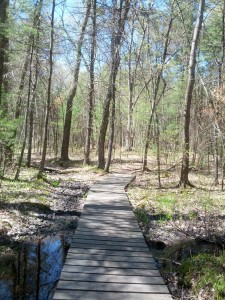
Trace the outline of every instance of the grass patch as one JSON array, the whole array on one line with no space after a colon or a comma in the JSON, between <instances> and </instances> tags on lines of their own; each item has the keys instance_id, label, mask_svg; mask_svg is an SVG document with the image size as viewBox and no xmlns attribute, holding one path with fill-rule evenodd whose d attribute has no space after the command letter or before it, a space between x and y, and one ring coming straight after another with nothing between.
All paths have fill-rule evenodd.
<instances>
[{"instance_id":1,"label":"grass patch","mask_svg":"<svg viewBox=\"0 0 225 300\"><path fill-rule=\"evenodd\" d=\"M170 215L171 216L175 216L176 220L178 216L193 219L197 217L199 212L206 214L214 214L225 215L225 208L224 204L225 200L225 194L219 191L213 191L209 192L204 190L196 189L172 189L158 190L150 185L144 188L141 188L137 186L131 186L128 190L129 196L133 203L135 207L144 208L147 213L155 215L165 215L170 217L165 219L171 219Z\"/></svg>"},{"instance_id":2,"label":"grass patch","mask_svg":"<svg viewBox=\"0 0 225 300\"><path fill-rule=\"evenodd\" d=\"M180 271L182 275L183 280L184 281L180 283L185 287L190 289L190 286L197 296L202 289L207 292L213 293L215 300L220 300L225 299L225 274L224 276L225 268L225 255L224 251L221 255L217 256L210 254L205 254L203 253L183 261L180 267Z\"/></svg>"},{"instance_id":3,"label":"grass patch","mask_svg":"<svg viewBox=\"0 0 225 300\"><path fill-rule=\"evenodd\" d=\"M2 184L0 196L0 201L1 203L22 202L20 201L27 202L25 201L33 202L31 201L45 203L49 202L47 200L51 192L51 188L42 180L32 179L34 180L28 181L3 181Z\"/></svg>"},{"instance_id":4,"label":"grass patch","mask_svg":"<svg viewBox=\"0 0 225 300\"><path fill-rule=\"evenodd\" d=\"M144 225L148 223L148 216L146 212L142 209L141 208L137 208L134 212L136 217L137 218L139 222L143 223Z\"/></svg>"}]
</instances>

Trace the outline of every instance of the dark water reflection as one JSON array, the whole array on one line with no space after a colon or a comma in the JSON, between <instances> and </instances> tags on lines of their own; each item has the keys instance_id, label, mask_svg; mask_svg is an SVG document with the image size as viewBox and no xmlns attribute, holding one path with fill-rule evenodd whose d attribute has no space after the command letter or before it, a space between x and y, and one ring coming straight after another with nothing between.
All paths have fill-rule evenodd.
<instances>
[{"instance_id":1,"label":"dark water reflection","mask_svg":"<svg viewBox=\"0 0 225 300\"><path fill-rule=\"evenodd\" d=\"M60 275L66 252L65 242L62 236L48 237L37 241L33 243L25 244L21 250L13 257L5 261L1 262L0 275L0 300L9 300L13 299L22 300L49 300L53 298L54 287L55 287Z\"/></svg>"}]
</instances>

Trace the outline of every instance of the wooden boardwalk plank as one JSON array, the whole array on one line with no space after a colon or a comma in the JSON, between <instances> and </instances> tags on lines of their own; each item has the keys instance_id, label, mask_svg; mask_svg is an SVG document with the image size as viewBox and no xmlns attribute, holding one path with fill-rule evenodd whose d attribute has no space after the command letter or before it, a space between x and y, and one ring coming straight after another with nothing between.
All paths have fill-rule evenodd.
<instances>
[{"instance_id":1,"label":"wooden boardwalk plank","mask_svg":"<svg viewBox=\"0 0 225 300\"><path fill-rule=\"evenodd\" d=\"M96 249L90 248L92 249L85 249L85 253L82 248L71 248L70 247L68 255L70 253L77 253L77 254L81 253L89 255L97 255L108 256L112 256L131 257L152 257L151 253L149 251L143 252L139 253L141 252L123 251L123 252L110 249L111 250Z\"/></svg>"},{"instance_id":2,"label":"wooden boardwalk plank","mask_svg":"<svg viewBox=\"0 0 225 300\"><path fill-rule=\"evenodd\" d=\"M63 272L62 273L61 279L64 280L81 281L86 282L84 281L91 282L96 282L115 283L119 283L140 284L153 284L155 285L160 284L164 284L164 283L163 279L159 276L155 277L151 276L136 276L116 275L103 274L105 275L99 274L86 274L74 273L72 277L71 278L71 273Z\"/></svg>"},{"instance_id":3,"label":"wooden boardwalk plank","mask_svg":"<svg viewBox=\"0 0 225 300\"><path fill-rule=\"evenodd\" d=\"M119 239L121 240L112 237L108 237L108 239L104 238L101 239L97 237L92 239L90 238L86 238L85 234L82 238L77 237L72 240L74 243L78 243L80 242L88 244L93 243L97 244L112 245L131 246L139 246L146 247L145 241L136 241L138 240L133 241L132 239L123 240Z\"/></svg>"},{"instance_id":4,"label":"wooden boardwalk plank","mask_svg":"<svg viewBox=\"0 0 225 300\"><path fill-rule=\"evenodd\" d=\"M58 288L61 289L67 289L76 291L79 290L99 291L112 292L132 292L134 293L140 291L143 293L156 293L167 294L168 290L165 284L161 285L147 284L133 284L125 283L127 284L118 283L92 282L80 281L79 284L76 282L69 280L60 280L58 284Z\"/></svg>"},{"instance_id":5,"label":"wooden boardwalk plank","mask_svg":"<svg viewBox=\"0 0 225 300\"><path fill-rule=\"evenodd\" d=\"M109 221L126 222L136 222L136 219L133 214L129 217L121 216L118 215L116 216L108 214L109 215L104 215L104 221ZM82 214L82 220L99 220L100 215L98 214Z\"/></svg>"},{"instance_id":6,"label":"wooden boardwalk plank","mask_svg":"<svg viewBox=\"0 0 225 300\"><path fill-rule=\"evenodd\" d=\"M101 250L109 250L122 251L120 252L124 251L139 252L141 254L142 252L146 252L147 250L146 248L138 247L129 246L111 245L95 245L97 244L90 245L83 243L78 243L80 244L74 243L72 243L71 247L73 248L84 249L88 249L92 248Z\"/></svg>"},{"instance_id":7,"label":"wooden boardwalk plank","mask_svg":"<svg viewBox=\"0 0 225 300\"><path fill-rule=\"evenodd\" d=\"M69 252L67 256L67 258L75 258L81 260L85 260L89 259L99 261L105 260L109 261L126 262L141 262L146 263L153 262L152 257L144 256L146 257L134 256L121 256L121 252L120 255L104 255L94 254L96 255L91 254L77 253Z\"/></svg>"},{"instance_id":8,"label":"wooden boardwalk plank","mask_svg":"<svg viewBox=\"0 0 225 300\"><path fill-rule=\"evenodd\" d=\"M94 217L96 218L91 218L91 219L86 217L82 218L83 219L79 221L79 225L83 223L91 222L94 223L101 223L99 222L106 224L113 224L114 226L118 224L127 225L134 225L140 229L138 225L139 224L131 223L134 222L134 219L123 220L125 219L123 218L118 218L120 219L114 218L105 218L104 216L104 220L100 220L98 216Z\"/></svg>"},{"instance_id":9,"label":"wooden boardwalk plank","mask_svg":"<svg viewBox=\"0 0 225 300\"><path fill-rule=\"evenodd\" d=\"M125 228L130 229L131 232L134 231L140 232L140 228L137 224L118 222L120 221L115 221L114 223L104 222L104 218L102 221L102 223L98 221L92 220L82 220L82 222L78 222L78 230L81 228L87 228L91 229L93 226L97 228L102 229L103 231L112 229L118 231L120 230L118 229Z\"/></svg>"},{"instance_id":10,"label":"wooden boardwalk plank","mask_svg":"<svg viewBox=\"0 0 225 300\"><path fill-rule=\"evenodd\" d=\"M99 261L94 261L90 259L88 260L81 260L72 258L68 258L65 262L65 265L82 266L100 267L113 268L120 268L125 269L123 268L134 269L147 269L151 268L152 269L156 268L153 260L148 262L149 263L135 262L131 262L127 261L123 262L119 261L109 261L103 260Z\"/></svg>"},{"instance_id":11,"label":"wooden boardwalk plank","mask_svg":"<svg viewBox=\"0 0 225 300\"><path fill-rule=\"evenodd\" d=\"M67 265L65 264L63 268L63 272L67 272L72 274L75 273L81 273L98 274L102 274L121 275L125 275L129 276L133 275L146 276L160 276L160 274L156 267L154 266L155 269L138 269L118 268L111 268L83 266L78 266L74 267L73 265Z\"/></svg>"},{"instance_id":12,"label":"wooden boardwalk plank","mask_svg":"<svg viewBox=\"0 0 225 300\"><path fill-rule=\"evenodd\" d=\"M101 183L94 185L89 193L83 212L73 239L53 299L110 300L168 300L172 298L157 268L136 220L131 206L124 191L124 187L130 182L132 176L124 175L108 175Z\"/></svg>"},{"instance_id":13,"label":"wooden boardwalk plank","mask_svg":"<svg viewBox=\"0 0 225 300\"><path fill-rule=\"evenodd\" d=\"M104 236L106 235L112 237L114 237L112 236L120 238L122 237L125 239L138 238L142 238L143 240L143 234L140 232L124 231L120 230L110 229L105 230L96 228L94 229L82 228L78 228L77 230L76 228L76 233L82 235L80 234L87 235L98 235L102 234Z\"/></svg>"},{"instance_id":14,"label":"wooden boardwalk plank","mask_svg":"<svg viewBox=\"0 0 225 300\"><path fill-rule=\"evenodd\" d=\"M106 292L80 291L76 291L76 295L73 290L59 290L61 289L57 290L55 294L54 299L61 300L73 299L82 300L134 300L171 300L172 298L167 294L147 294L139 292L138 294L136 293L111 292Z\"/></svg>"},{"instance_id":15,"label":"wooden boardwalk plank","mask_svg":"<svg viewBox=\"0 0 225 300\"><path fill-rule=\"evenodd\" d=\"M119 246L132 247L136 248L137 247L141 247L146 248L147 251L148 249L144 241L143 242L131 243L128 241L117 241L113 240L113 238L110 240L105 240L87 239L87 240L83 238L84 239L75 239L75 238L72 240L73 244L77 244L78 245L82 243L82 244L93 245L100 245Z\"/></svg>"},{"instance_id":16,"label":"wooden boardwalk plank","mask_svg":"<svg viewBox=\"0 0 225 300\"><path fill-rule=\"evenodd\" d=\"M74 240L78 240L76 239L83 240L81 239L90 240L88 239L97 240L101 241L99 240L105 241L109 240L118 241L126 242L126 241L130 243L144 243L143 237L142 236L138 237L131 237L126 238L125 236L107 235L100 235L94 234L96 235L91 235L87 233L88 234L80 234L76 233L76 234L73 239Z\"/></svg>"}]
</instances>

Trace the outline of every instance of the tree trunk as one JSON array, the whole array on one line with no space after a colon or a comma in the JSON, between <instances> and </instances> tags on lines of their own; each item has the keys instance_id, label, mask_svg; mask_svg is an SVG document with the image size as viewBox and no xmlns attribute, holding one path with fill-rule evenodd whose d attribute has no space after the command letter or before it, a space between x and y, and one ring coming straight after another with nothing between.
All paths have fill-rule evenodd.
<instances>
[{"instance_id":1,"label":"tree trunk","mask_svg":"<svg viewBox=\"0 0 225 300\"><path fill-rule=\"evenodd\" d=\"M46 158L47 148L47 147L48 128L50 109L51 100L52 84L53 62L53 57L54 37L54 26L55 6L55 0L53 0L52 4L51 21L51 28L50 39L49 58L49 74L48 81L47 100L46 115L45 120L44 131L43 148L42 152L42 156L38 173L37 178L42 178L42 175L44 168Z\"/></svg>"},{"instance_id":2,"label":"tree trunk","mask_svg":"<svg viewBox=\"0 0 225 300\"><path fill-rule=\"evenodd\" d=\"M69 146L70 136L72 117L72 112L74 97L75 99L77 89L79 76L81 60L82 56L82 52L81 52L86 28L90 12L91 6L91 0L89 0L87 6L85 17L82 26L79 38L77 45L76 62L73 79L73 84L68 96L67 100L67 104L65 118L63 134L63 138L61 150L61 161L64 162L69 161Z\"/></svg>"},{"instance_id":3,"label":"tree trunk","mask_svg":"<svg viewBox=\"0 0 225 300\"><path fill-rule=\"evenodd\" d=\"M113 147L114 140L115 124L115 85L113 89L112 102L111 120L110 136L109 139L108 151L108 155L105 167L105 172L109 172L109 170L111 162Z\"/></svg>"},{"instance_id":4,"label":"tree trunk","mask_svg":"<svg viewBox=\"0 0 225 300\"><path fill-rule=\"evenodd\" d=\"M33 48L32 46L30 57L30 66L28 90L28 94L26 110L25 125L24 136L23 141L19 158L18 162L17 169L15 176L15 180L19 180L19 177L21 168L24 155L25 148L26 146L28 131L28 123L29 115L30 103L31 93L32 75L32 68L33 52Z\"/></svg>"},{"instance_id":5,"label":"tree trunk","mask_svg":"<svg viewBox=\"0 0 225 300\"><path fill-rule=\"evenodd\" d=\"M108 89L104 105L102 120L101 124L100 129L98 144L98 168L104 169L105 165L105 142L108 125L109 119L109 110L111 101L113 96L113 92L120 62L120 55L119 55L121 43L125 25L130 7L130 0L125 0L124 10L122 7L122 1L120 4L120 14L119 18L116 23L116 26L112 35L112 58L110 72L109 80ZM118 13L114 6L114 17L115 19L115 13L119 14Z\"/></svg>"},{"instance_id":6,"label":"tree trunk","mask_svg":"<svg viewBox=\"0 0 225 300\"><path fill-rule=\"evenodd\" d=\"M9 0L1 0L0 3L0 107L3 111L5 114L7 110L6 100L5 102L4 96L8 91L8 81L7 76L5 76L7 73L8 65L7 67L8 61L8 56L7 51L8 53L9 40L6 33L8 17Z\"/></svg>"},{"instance_id":7,"label":"tree trunk","mask_svg":"<svg viewBox=\"0 0 225 300\"><path fill-rule=\"evenodd\" d=\"M127 151L131 151L133 144L132 140L133 134L133 119L134 103L133 99L134 95L133 96L134 90L134 78L136 74L132 72L132 54L134 38L134 18L133 16L132 23L131 36L128 53L128 84L129 94L128 113L127 133L126 142L126 149ZM137 68L138 64L139 63L135 62L135 71Z\"/></svg>"},{"instance_id":8,"label":"tree trunk","mask_svg":"<svg viewBox=\"0 0 225 300\"><path fill-rule=\"evenodd\" d=\"M205 0L199 0L199 6L197 19L194 31L193 36L190 54L189 60L188 73L188 81L187 86L184 103L184 110L183 115L184 119L183 132L183 148L182 165L179 186L187 187L185 186L191 185L189 181L189 161L190 139L190 134L189 130L190 126L190 117L192 98L193 91L195 80L196 53L197 51L200 33L202 25L203 13L204 12Z\"/></svg>"},{"instance_id":9,"label":"tree trunk","mask_svg":"<svg viewBox=\"0 0 225 300\"><path fill-rule=\"evenodd\" d=\"M22 96L23 91L25 84L25 80L26 74L28 70L30 59L30 55L32 46L34 42L34 35L33 31L32 31L29 36L25 59L22 70L21 75L19 87L17 100L16 102L16 106L15 119L17 119L19 118L21 114ZM40 18L43 2L43 0L39 0L36 2L34 16L33 25L32 29L36 29L36 27L39 33L40 20Z\"/></svg>"},{"instance_id":10,"label":"tree trunk","mask_svg":"<svg viewBox=\"0 0 225 300\"><path fill-rule=\"evenodd\" d=\"M218 63L218 75L219 83L218 81L219 87L219 101L222 101L223 95L223 79L222 75L223 73L223 69L225 53L225 0L223 1L222 18L222 29L221 46L222 54L219 62ZM221 128L218 128L218 133L220 133L221 147L221 187L223 192L224 184L224 156L223 158L224 152L224 138L222 133L219 129ZM219 179L218 181L219 175L219 161L217 161L217 169L215 169L215 173L217 170L217 173L215 175L215 179L217 174L217 181L215 180L214 183L215 185L219 183ZM217 115L217 121L219 120L219 116ZM218 140L216 145L214 145L218 147ZM218 153L218 148L217 150L217 155ZM217 114L218 114L218 110L217 109Z\"/></svg>"},{"instance_id":11,"label":"tree trunk","mask_svg":"<svg viewBox=\"0 0 225 300\"><path fill-rule=\"evenodd\" d=\"M93 24L92 30L91 49L90 72L90 84L89 97L88 118L87 134L86 139L84 155L84 163L89 165L90 161L90 150L91 140L93 121L93 116L94 96L95 92L94 79L94 66L95 62L96 42L96 0L92 0L93 2L92 7L93 5L93 18L92 16Z\"/></svg>"},{"instance_id":12,"label":"tree trunk","mask_svg":"<svg viewBox=\"0 0 225 300\"><path fill-rule=\"evenodd\" d=\"M160 96L158 96L158 95L160 84L163 78L162 76L163 74L163 70L166 62L167 52L169 44L170 38L170 33L172 28L173 20L173 10L172 10L170 19L166 35L162 57L162 64L157 76L153 92L153 100L152 107L151 111L147 128L146 140L145 144L143 162L142 170L144 171L146 169L147 165L148 150L149 148L150 134L153 117L156 109L161 99L161 98L164 94L166 86L166 84L164 81L164 87L162 92ZM150 97L149 86L148 88L148 83L146 83L146 88L148 91Z\"/></svg>"},{"instance_id":13,"label":"tree trunk","mask_svg":"<svg viewBox=\"0 0 225 300\"><path fill-rule=\"evenodd\" d=\"M162 186L161 183L161 169L160 152L160 132L158 116L159 115L155 114L156 126L156 136L157 152L157 168L158 182L159 188L160 190Z\"/></svg>"},{"instance_id":14,"label":"tree trunk","mask_svg":"<svg viewBox=\"0 0 225 300\"><path fill-rule=\"evenodd\" d=\"M213 146L214 168L214 183L213 183L215 186L219 184L219 165L218 142L218 130L216 124L214 124L213 129Z\"/></svg>"},{"instance_id":15,"label":"tree trunk","mask_svg":"<svg viewBox=\"0 0 225 300\"><path fill-rule=\"evenodd\" d=\"M131 151L133 149L134 143L134 115L134 105L131 94L130 94L129 104L128 109L128 115L127 132L126 149L127 151ZM129 92L131 93L131 91Z\"/></svg>"},{"instance_id":16,"label":"tree trunk","mask_svg":"<svg viewBox=\"0 0 225 300\"><path fill-rule=\"evenodd\" d=\"M135 98L135 82L137 78L137 72L141 58L141 55L144 44L145 37L146 33L147 25L143 28L142 40L141 41L139 49L133 49L135 42L134 44L135 36L135 27L134 29L136 18L137 20L137 12L135 11L132 17L131 32L131 37L129 42L128 57L128 87L129 91L128 114L127 132L126 141L126 149L127 151L131 151L133 149L134 145L134 109L141 94L144 89L144 88L140 91L139 95ZM135 51L135 61L133 57Z\"/></svg>"},{"instance_id":17,"label":"tree trunk","mask_svg":"<svg viewBox=\"0 0 225 300\"><path fill-rule=\"evenodd\" d=\"M32 84L32 93L31 91L32 96L30 105L29 114L29 129L28 146L27 163L27 167L30 167L31 163L32 147L33 142L34 122L34 110L35 106L36 92L38 80L39 68L39 43L40 19L43 0L40 0L38 5L37 6L37 13L35 13L33 28L37 28L37 35L33 37L33 41L32 48L35 50L36 54L35 52L36 58L35 56L34 71L35 73L34 78Z\"/></svg>"}]
</instances>

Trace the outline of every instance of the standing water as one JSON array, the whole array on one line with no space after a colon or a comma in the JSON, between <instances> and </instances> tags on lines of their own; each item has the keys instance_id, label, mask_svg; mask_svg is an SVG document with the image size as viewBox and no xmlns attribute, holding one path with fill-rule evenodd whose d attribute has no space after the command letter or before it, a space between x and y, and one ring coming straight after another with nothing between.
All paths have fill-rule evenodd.
<instances>
[{"instance_id":1,"label":"standing water","mask_svg":"<svg viewBox=\"0 0 225 300\"><path fill-rule=\"evenodd\" d=\"M64 240L62 236L46 237L33 243L25 244L22 250L19 251L17 255L8 257L4 255L4 259L0 257L0 300L12 300L16 299L21 300L50 300L53 298L54 288L59 279L66 253L66 249Z\"/></svg>"}]
</instances>

